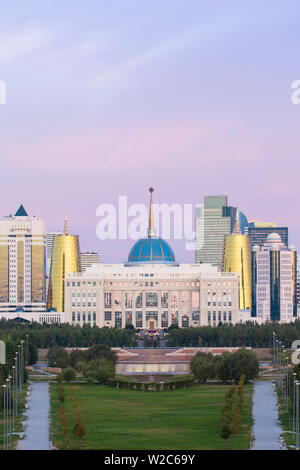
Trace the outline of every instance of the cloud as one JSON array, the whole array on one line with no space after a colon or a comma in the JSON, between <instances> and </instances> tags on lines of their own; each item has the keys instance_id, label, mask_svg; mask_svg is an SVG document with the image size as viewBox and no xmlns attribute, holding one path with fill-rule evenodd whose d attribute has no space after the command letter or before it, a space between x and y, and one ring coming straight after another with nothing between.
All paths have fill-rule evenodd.
<instances>
[{"instance_id":1,"label":"cloud","mask_svg":"<svg viewBox=\"0 0 300 470\"><path fill-rule=\"evenodd\" d=\"M0 34L0 64L4 64L19 58L20 57L29 54L38 50L44 46L49 42L50 38L49 33L44 30L39 29L30 27L32 28L26 28L20 31L9 32L4 32Z\"/></svg>"}]
</instances>

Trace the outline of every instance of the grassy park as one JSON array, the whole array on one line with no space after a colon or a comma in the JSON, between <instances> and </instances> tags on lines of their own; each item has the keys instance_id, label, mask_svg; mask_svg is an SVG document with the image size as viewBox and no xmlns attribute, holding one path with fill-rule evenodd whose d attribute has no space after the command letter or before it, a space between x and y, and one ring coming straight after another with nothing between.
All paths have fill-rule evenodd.
<instances>
[{"instance_id":1,"label":"grassy park","mask_svg":"<svg viewBox=\"0 0 300 470\"><path fill-rule=\"evenodd\" d=\"M112 388L107 386L84 384L63 385L65 396L64 402L67 434L69 440L68 449L103 449L122 450L129 449L134 450L143 449L147 450L178 449L188 450L207 449L248 449L250 445L250 440L252 421L252 385L246 385L242 410L240 427L238 435L232 435L228 441L228 447L220 435L220 430L218 422L228 386L214 384L198 385L188 388L169 391L142 391ZM50 386L51 394L51 430L53 443L57 449L65 449L66 447L60 416L60 405L58 391L58 384L54 383ZM86 433L82 439L78 439L72 432L74 424L72 396L75 397Z\"/></svg>"}]
</instances>

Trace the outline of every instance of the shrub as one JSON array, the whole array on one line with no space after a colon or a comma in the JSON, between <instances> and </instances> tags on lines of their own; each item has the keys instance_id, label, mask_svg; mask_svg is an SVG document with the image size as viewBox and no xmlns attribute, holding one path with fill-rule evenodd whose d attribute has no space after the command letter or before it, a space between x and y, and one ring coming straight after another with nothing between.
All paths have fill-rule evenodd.
<instances>
[{"instance_id":1,"label":"shrub","mask_svg":"<svg viewBox=\"0 0 300 470\"><path fill-rule=\"evenodd\" d=\"M74 368L70 367L69 367L63 370L63 379L69 383L74 380L75 380L76 376L76 372Z\"/></svg>"}]
</instances>

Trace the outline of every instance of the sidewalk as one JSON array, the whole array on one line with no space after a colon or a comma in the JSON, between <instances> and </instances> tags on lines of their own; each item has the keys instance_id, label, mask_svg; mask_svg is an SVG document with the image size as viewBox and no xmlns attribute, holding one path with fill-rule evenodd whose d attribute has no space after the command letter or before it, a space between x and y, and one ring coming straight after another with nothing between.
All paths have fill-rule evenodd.
<instances>
[{"instance_id":1,"label":"sidewalk","mask_svg":"<svg viewBox=\"0 0 300 470\"><path fill-rule=\"evenodd\" d=\"M29 407L25 413L26 419L26 425L24 433L25 435L24 439L18 441L17 450L52 450L52 445L49 438L50 436L50 404L49 383L41 383L33 382L31 385L31 393L28 402Z\"/></svg>"}]
</instances>

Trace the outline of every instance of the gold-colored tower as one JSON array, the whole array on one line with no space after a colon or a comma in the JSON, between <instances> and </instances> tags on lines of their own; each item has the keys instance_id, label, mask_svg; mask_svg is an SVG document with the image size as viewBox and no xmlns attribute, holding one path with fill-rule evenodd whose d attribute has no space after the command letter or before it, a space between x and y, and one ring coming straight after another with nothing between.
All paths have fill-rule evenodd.
<instances>
[{"instance_id":1,"label":"gold-colored tower","mask_svg":"<svg viewBox=\"0 0 300 470\"><path fill-rule=\"evenodd\" d=\"M70 235L68 227L67 219L65 219L63 234L54 236L51 267L49 285L47 304L48 309L55 308L57 312L64 312L64 280L67 273L80 272L81 269L80 264L80 256L79 237L76 235Z\"/></svg>"},{"instance_id":2,"label":"gold-colored tower","mask_svg":"<svg viewBox=\"0 0 300 470\"><path fill-rule=\"evenodd\" d=\"M239 276L239 309L251 309L252 300L251 297L251 248L249 236L241 233L238 221L238 218L236 218L235 226L232 234L225 236L224 246L223 267L223 272L236 272Z\"/></svg>"}]
</instances>

